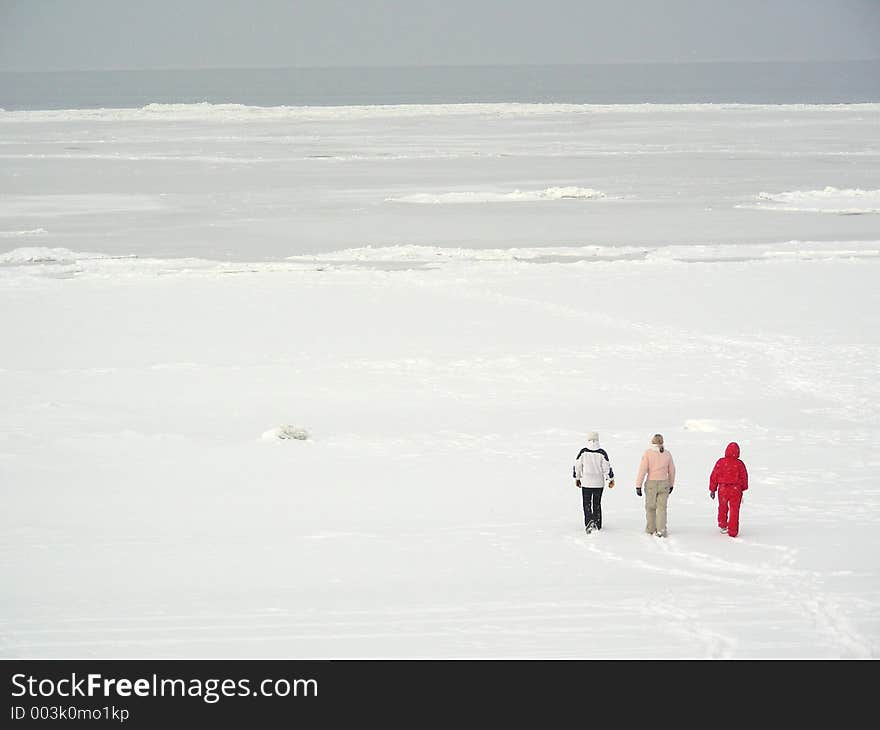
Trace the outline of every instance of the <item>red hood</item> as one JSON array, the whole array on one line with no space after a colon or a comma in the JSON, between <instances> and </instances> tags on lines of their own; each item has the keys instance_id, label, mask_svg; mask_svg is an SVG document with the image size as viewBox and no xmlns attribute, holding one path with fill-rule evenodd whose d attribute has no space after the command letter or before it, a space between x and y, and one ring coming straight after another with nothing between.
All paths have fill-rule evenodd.
<instances>
[{"instance_id":1,"label":"red hood","mask_svg":"<svg viewBox=\"0 0 880 730\"><path fill-rule=\"evenodd\" d=\"M726 447L725 457L735 459L739 458L740 452L740 448L736 442L732 442Z\"/></svg>"}]
</instances>

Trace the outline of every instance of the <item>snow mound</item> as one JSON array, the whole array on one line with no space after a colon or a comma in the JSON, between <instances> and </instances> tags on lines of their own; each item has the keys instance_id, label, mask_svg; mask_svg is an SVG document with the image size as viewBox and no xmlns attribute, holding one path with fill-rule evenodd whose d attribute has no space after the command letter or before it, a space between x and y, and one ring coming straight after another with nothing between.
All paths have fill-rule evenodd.
<instances>
[{"instance_id":1,"label":"snow mound","mask_svg":"<svg viewBox=\"0 0 880 730\"><path fill-rule=\"evenodd\" d=\"M297 440L304 441L309 439L310 435L307 429L301 427L289 425L284 425L271 429L263 433L261 438L265 440Z\"/></svg>"},{"instance_id":2,"label":"snow mound","mask_svg":"<svg viewBox=\"0 0 880 730\"><path fill-rule=\"evenodd\" d=\"M828 186L821 190L795 191L776 193L760 192L756 197L758 204L736 206L740 208L806 212L814 212L849 215L876 213L880 212L880 190L844 189Z\"/></svg>"},{"instance_id":3,"label":"snow mound","mask_svg":"<svg viewBox=\"0 0 880 730\"><path fill-rule=\"evenodd\" d=\"M551 200L578 199L585 200L606 198L605 193L594 189L569 186L567 187L552 187L536 191L523 191L517 190L507 193L466 191L437 194L416 194L393 198L387 198L385 202L395 202L425 204L456 204L506 202L530 202Z\"/></svg>"},{"instance_id":4,"label":"snow mound","mask_svg":"<svg viewBox=\"0 0 880 730\"><path fill-rule=\"evenodd\" d=\"M752 420L739 418L730 420L718 419L687 419L683 425L683 430L693 433L720 434L719 443L731 440L742 440L757 435L768 434L768 427Z\"/></svg>"},{"instance_id":5,"label":"snow mound","mask_svg":"<svg viewBox=\"0 0 880 730\"><path fill-rule=\"evenodd\" d=\"M43 236L48 235L48 231L43 228L38 228L36 229L13 231L0 231L0 238L25 238Z\"/></svg>"},{"instance_id":6,"label":"snow mound","mask_svg":"<svg viewBox=\"0 0 880 730\"><path fill-rule=\"evenodd\" d=\"M719 430L718 422L707 419L689 419L685 421L683 428L687 431L712 433Z\"/></svg>"},{"instance_id":7,"label":"snow mound","mask_svg":"<svg viewBox=\"0 0 880 730\"><path fill-rule=\"evenodd\" d=\"M854 109L869 113L880 110L880 105L874 102L854 104L775 104L769 105L729 103L659 104L648 103L622 104L524 103L517 102L495 103L419 104L324 106L253 106L231 103L198 102L194 103L153 103L137 108L112 108L15 111L0 109L3 122L45 122L86 120L119 121L154 120L163 121L200 120L213 121L294 120L350 120L419 117L481 116L498 117L539 117L576 114L590 115L623 113L649 115L659 113L680 115L697 114L714 114L720 111L760 112L772 115L787 115L795 112L812 114L819 113L845 114Z\"/></svg>"},{"instance_id":8,"label":"snow mound","mask_svg":"<svg viewBox=\"0 0 880 730\"><path fill-rule=\"evenodd\" d=\"M45 263L69 263L83 259L93 259L106 258L103 254L76 252L66 248L29 247L20 247L4 253L0 253L0 265L15 265Z\"/></svg>"},{"instance_id":9,"label":"snow mound","mask_svg":"<svg viewBox=\"0 0 880 730\"><path fill-rule=\"evenodd\" d=\"M646 250L638 247L616 246L579 246L490 248L482 249L428 246L413 244L401 244L388 246L367 246L339 250L327 253L289 256L286 261L339 263L350 262L413 262L426 263L475 261L494 262L542 261L552 258L569 261L584 260L613 260L623 257L643 256Z\"/></svg>"}]
</instances>

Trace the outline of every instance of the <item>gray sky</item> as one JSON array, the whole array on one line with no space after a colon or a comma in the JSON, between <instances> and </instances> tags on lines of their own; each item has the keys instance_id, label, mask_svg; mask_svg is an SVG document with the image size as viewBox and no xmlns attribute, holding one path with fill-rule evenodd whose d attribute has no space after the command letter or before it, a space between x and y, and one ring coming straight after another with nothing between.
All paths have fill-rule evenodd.
<instances>
[{"instance_id":1,"label":"gray sky","mask_svg":"<svg viewBox=\"0 0 880 730\"><path fill-rule=\"evenodd\" d=\"M0 70L23 70L326 66L436 65L648 61L880 59L880 0L249 0L0 0Z\"/></svg>"}]
</instances>

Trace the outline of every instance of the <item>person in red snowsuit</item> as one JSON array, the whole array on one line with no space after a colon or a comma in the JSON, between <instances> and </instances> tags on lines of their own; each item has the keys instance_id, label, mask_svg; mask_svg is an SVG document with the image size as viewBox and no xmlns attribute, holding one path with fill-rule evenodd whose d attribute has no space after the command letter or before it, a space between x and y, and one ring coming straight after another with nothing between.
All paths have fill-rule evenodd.
<instances>
[{"instance_id":1,"label":"person in red snowsuit","mask_svg":"<svg viewBox=\"0 0 880 730\"><path fill-rule=\"evenodd\" d=\"M726 532L731 537L736 537L739 530L739 515L743 492L748 489L748 473L745 465L739 457L740 449L737 443L731 442L726 449L725 456L717 461L711 473L709 481L710 498L714 499L718 491L718 525L722 532Z\"/></svg>"}]
</instances>

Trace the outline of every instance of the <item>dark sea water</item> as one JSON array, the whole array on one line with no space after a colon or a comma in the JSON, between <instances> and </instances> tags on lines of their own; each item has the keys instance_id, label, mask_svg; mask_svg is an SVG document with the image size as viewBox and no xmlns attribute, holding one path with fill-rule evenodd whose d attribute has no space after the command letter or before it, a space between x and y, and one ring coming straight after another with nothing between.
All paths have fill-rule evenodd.
<instances>
[{"instance_id":1,"label":"dark sea water","mask_svg":"<svg viewBox=\"0 0 880 730\"><path fill-rule=\"evenodd\" d=\"M0 72L0 109L13 110L93 108L136 108L151 103L235 103L258 106L303 105L325 106L493 102L558 103L695 103L804 104L880 102L880 60L863 61L793 63L789 62L620 64L543 66L233 69L52 72Z\"/></svg>"}]
</instances>

